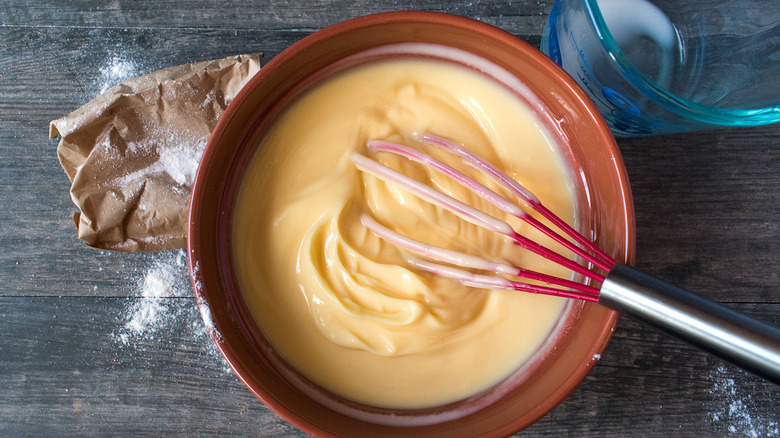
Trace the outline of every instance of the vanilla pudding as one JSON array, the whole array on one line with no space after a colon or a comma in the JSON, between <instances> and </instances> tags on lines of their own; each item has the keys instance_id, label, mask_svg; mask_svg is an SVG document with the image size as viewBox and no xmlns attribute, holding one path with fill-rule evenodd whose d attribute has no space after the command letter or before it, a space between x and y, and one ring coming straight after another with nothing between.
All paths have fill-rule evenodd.
<instances>
[{"instance_id":1,"label":"vanilla pudding","mask_svg":"<svg viewBox=\"0 0 780 438\"><path fill-rule=\"evenodd\" d=\"M571 224L576 210L570 174L553 140L527 101L511 90L473 70L447 62L414 58L398 58L385 61L375 61L343 71L308 90L280 115L263 139L244 177L235 207L233 252L241 292L258 325L278 353L304 377L342 398L378 407L415 408L443 405L473 396L524 368L556 335L566 302L562 299L511 291L473 289L411 268L403 251L374 235L359 223L362 212L405 235L447 248L510 261L519 266L570 277L564 269L525 252L503 237L476 227L393 186L356 170L349 157L355 151L365 152L365 143L373 138L423 148L416 136L426 131L461 143L489 160L536 194L548 208ZM512 222L518 231L546 245L545 239L495 211L481 199L442 176L402 158L377 154L374 158L417 179Z\"/></svg>"}]
</instances>

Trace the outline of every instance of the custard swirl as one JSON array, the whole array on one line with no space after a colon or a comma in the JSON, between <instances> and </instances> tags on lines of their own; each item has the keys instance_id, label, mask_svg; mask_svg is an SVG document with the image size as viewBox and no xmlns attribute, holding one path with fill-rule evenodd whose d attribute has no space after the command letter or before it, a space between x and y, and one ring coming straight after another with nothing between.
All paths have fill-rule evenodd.
<instances>
[{"instance_id":1,"label":"custard swirl","mask_svg":"<svg viewBox=\"0 0 780 438\"><path fill-rule=\"evenodd\" d=\"M421 241L462 252L498 259L553 274L566 275L561 268L518 249L505 237L480 228L397 187L356 170L349 157L355 150L364 153L367 140L380 139L422 148L415 133L429 132L460 142L492 162L531 190L559 215L570 220L574 210L569 178L547 134L526 104L515 95L473 71L436 61L397 60L371 63L346 72L310 90L283 113L265 137L246 174L236 208L234 249L238 276L243 296L264 335L287 362L316 384L349 399L378 406L403 407L434 406L472 395L508 375L541 347L562 312L563 302L559 299L515 292L474 289L409 268L409 254L368 231L359 220L364 212L396 232ZM371 158L482 210L498 214L487 202L440 174L411 161L385 153L375 153ZM537 238L518 221L499 216L530 237ZM444 152L426 151L464 170ZM470 173L490 188L495 188L486 178Z\"/></svg>"}]
</instances>

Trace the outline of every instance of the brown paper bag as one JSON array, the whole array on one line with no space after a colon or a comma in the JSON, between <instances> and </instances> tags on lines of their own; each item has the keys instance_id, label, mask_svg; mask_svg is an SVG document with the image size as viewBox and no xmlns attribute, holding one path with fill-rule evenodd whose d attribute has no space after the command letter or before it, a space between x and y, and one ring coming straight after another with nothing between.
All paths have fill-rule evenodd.
<instances>
[{"instance_id":1,"label":"brown paper bag","mask_svg":"<svg viewBox=\"0 0 780 438\"><path fill-rule=\"evenodd\" d=\"M68 115L50 123L50 138L61 136L57 151L60 162L71 181L71 199L81 211L74 216L80 239L93 247L126 252L154 251L186 247L188 205L196 169L209 135L228 104L249 79L259 70L261 54L244 55L168 68L123 82Z\"/></svg>"}]
</instances>

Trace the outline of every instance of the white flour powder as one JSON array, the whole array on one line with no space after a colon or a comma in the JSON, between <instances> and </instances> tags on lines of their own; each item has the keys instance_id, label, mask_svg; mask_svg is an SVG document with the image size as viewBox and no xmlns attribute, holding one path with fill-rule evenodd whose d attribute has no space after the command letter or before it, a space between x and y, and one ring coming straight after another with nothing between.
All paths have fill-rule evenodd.
<instances>
[{"instance_id":1,"label":"white flour powder","mask_svg":"<svg viewBox=\"0 0 780 438\"><path fill-rule=\"evenodd\" d=\"M713 386L710 391L716 401L723 401L723 407L711 413L711 418L713 422L721 423L725 426L725 430L733 436L756 438L771 437L780 437L780 423L778 417L770 418L763 418L756 414L758 401L753 399L751 391L746 388L748 381L746 373L736 374L721 364L710 377L713 382Z\"/></svg>"},{"instance_id":2,"label":"white flour powder","mask_svg":"<svg viewBox=\"0 0 780 438\"><path fill-rule=\"evenodd\" d=\"M182 256L183 252L179 250L179 255L174 261L169 257L157 259L145 273L139 284L141 298L131 305L128 319L124 327L125 331L121 336L124 342L131 336L153 335L153 333L166 323L166 314L175 313L175 309L170 309L165 298L181 295L181 291L177 289L180 285L177 281L177 275L185 265Z\"/></svg>"},{"instance_id":3,"label":"white flour powder","mask_svg":"<svg viewBox=\"0 0 780 438\"><path fill-rule=\"evenodd\" d=\"M192 337L197 340L199 348L220 364L223 371L230 372L230 368L220 354L210 336L214 329L210 313L207 307L200 305L199 312L193 311L196 305L187 267L186 250L159 252L151 256L151 262L139 278L130 279L137 285L138 297L129 299L122 319L124 324L113 336L124 346L141 347L150 342L157 342L161 343L172 342L181 337ZM181 333L183 325L191 333Z\"/></svg>"},{"instance_id":4,"label":"white flour powder","mask_svg":"<svg viewBox=\"0 0 780 438\"><path fill-rule=\"evenodd\" d=\"M156 162L148 167L126 175L115 180L112 184L120 186L125 186L135 181L145 179L151 175L164 173L170 176L178 186L192 188L199 162L206 146L207 137L198 139L196 135L187 133L181 134L175 132L155 133L151 137L161 140L157 141L148 141L142 144L129 142L126 153L129 157L135 154L150 155L154 150L159 156ZM180 187L171 187L174 191Z\"/></svg>"},{"instance_id":5,"label":"white flour powder","mask_svg":"<svg viewBox=\"0 0 780 438\"><path fill-rule=\"evenodd\" d=\"M135 62L117 54L113 54L106 64L99 69L99 77L98 82L99 90L99 94L102 94L110 88L127 79L138 76L138 70Z\"/></svg>"}]
</instances>

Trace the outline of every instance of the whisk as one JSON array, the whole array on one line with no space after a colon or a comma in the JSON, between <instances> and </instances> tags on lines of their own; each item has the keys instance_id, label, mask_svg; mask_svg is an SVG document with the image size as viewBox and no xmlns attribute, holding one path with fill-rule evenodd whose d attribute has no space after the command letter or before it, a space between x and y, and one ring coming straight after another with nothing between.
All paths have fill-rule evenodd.
<instances>
[{"instance_id":1,"label":"whisk","mask_svg":"<svg viewBox=\"0 0 780 438\"><path fill-rule=\"evenodd\" d=\"M360 216L362 224L381 238L413 254L409 259L410 265L417 269L453 279L467 286L491 289L506 289L557 296L594 302L616 311L635 317L734 364L780 385L780 329L749 317L732 309L660 280L629 266L619 263L544 206L535 195L489 162L459 144L437 136L426 134L419 137L420 142L453 154L466 164L484 174L521 202L513 202L453 167L416 149L400 144L376 140L367 142L367 152L395 154L428 167L450 178L501 210L525 222L573 253L574 257L566 257L518 233L506 222L484 212L357 152L350 157L357 168L483 228L506 236L519 246L561 265L581 275L590 281L580 282L522 268L511 264L428 244L393 231L365 213ZM535 212L550 223L556 230L533 217L527 210Z\"/></svg>"}]
</instances>

